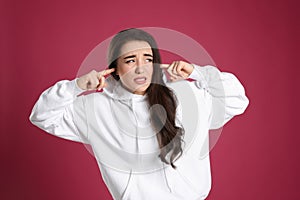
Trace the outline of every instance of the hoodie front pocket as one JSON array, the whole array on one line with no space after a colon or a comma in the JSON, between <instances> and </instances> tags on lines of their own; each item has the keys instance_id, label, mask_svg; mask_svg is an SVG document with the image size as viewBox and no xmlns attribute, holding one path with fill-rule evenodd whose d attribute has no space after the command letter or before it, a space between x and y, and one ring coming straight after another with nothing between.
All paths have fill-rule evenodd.
<instances>
[{"instance_id":1,"label":"hoodie front pocket","mask_svg":"<svg viewBox=\"0 0 300 200\"><path fill-rule=\"evenodd\" d=\"M128 198L129 193L132 183L133 176L131 171L128 178L127 184L123 191L120 199L123 200L127 200Z\"/></svg>"},{"instance_id":2,"label":"hoodie front pocket","mask_svg":"<svg viewBox=\"0 0 300 200\"><path fill-rule=\"evenodd\" d=\"M130 191L130 188L132 184L132 176L133 176L131 171L127 172L123 172L101 165L101 169L100 169L102 176L105 183L114 200L126 200L128 195L128 191Z\"/></svg>"},{"instance_id":3,"label":"hoodie front pocket","mask_svg":"<svg viewBox=\"0 0 300 200\"><path fill-rule=\"evenodd\" d=\"M197 199L200 197L201 193L198 192L190 183L178 170L178 168L176 169L172 169L169 167L170 168L166 168L166 178L169 184L171 189L171 193L177 198L175 199L188 200L192 200Z\"/></svg>"},{"instance_id":4,"label":"hoodie front pocket","mask_svg":"<svg viewBox=\"0 0 300 200\"><path fill-rule=\"evenodd\" d=\"M186 159L184 163L181 163L176 170L178 174L179 174L181 178L189 187L192 190L202 198L207 196L211 188L211 177L210 168L209 157L207 157L203 159L197 159L187 156L184 158Z\"/></svg>"}]
</instances>

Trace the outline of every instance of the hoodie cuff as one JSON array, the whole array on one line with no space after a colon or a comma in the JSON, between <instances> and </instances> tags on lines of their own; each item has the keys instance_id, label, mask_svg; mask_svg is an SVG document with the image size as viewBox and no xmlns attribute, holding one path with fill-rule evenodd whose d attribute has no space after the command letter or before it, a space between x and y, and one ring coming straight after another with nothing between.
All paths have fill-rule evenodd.
<instances>
[{"instance_id":1,"label":"hoodie cuff","mask_svg":"<svg viewBox=\"0 0 300 200\"><path fill-rule=\"evenodd\" d=\"M75 95L78 95L86 91L86 90L81 89L78 85L77 83L77 79L79 78L77 78L75 79L71 81L70 80L71 86L73 89Z\"/></svg>"},{"instance_id":2,"label":"hoodie cuff","mask_svg":"<svg viewBox=\"0 0 300 200\"><path fill-rule=\"evenodd\" d=\"M202 71L201 73L201 67L203 71L205 67L206 66L202 67L195 64L191 64L195 67L194 68L192 72L189 76L188 79L192 79L196 81L197 82L197 86L200 88L208 88L208 85L207 80L204 75Z\"/></svg>"},{"instance_id":3,"label":"hoodie cuff","mask_svg":"<svg viewBox=\"0 0 300 200\"><path fill-rule=\"evenodd\" d=\"M188 78L193 79L199 81L205 80L204 79L203 75L198 68L200 67L200 66L193 64L192 64L194 68L191 74L190 74Z\"/></svg>"}]
</instances>

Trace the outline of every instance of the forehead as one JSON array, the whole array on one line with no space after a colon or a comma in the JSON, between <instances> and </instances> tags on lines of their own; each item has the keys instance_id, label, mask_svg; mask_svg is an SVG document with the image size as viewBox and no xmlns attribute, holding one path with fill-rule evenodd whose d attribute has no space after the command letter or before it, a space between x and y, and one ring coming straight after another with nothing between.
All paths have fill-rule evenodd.
<instances>
[{"instance_id":1,"label":"forehead","mask_svg":"<svg viewBox=\"0 0 300 200\"><path fill-rule=\"evenodd\" d=\"M152 53L151 46L145 41L131 41L127 42L121 47L120 52L121 56L124 56L131 53L145 52L153 54Z\"/></svg>"}]
</instances>

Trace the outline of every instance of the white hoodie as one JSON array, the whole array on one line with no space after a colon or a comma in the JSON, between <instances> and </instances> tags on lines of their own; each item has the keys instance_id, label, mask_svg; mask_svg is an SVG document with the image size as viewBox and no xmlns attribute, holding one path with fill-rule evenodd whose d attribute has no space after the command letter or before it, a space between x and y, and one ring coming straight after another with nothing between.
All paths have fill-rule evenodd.
<instances>
[{"instance_id":1,"label":"white hoodie","mask_svg":"<svg viewBox=\"0 0 300 200\"><path fill-rule=\"evenodd\" d=\"M242 85L233 74L219 71L216 67L210 66L196 66L189 78L196 81L181 81L173 83L167 83L168 87L172 88L177 97L179 106L176 111L176 126L183 126L185 130L183 155L175 162L176 170L164 163L158 158L159 148L155 133L151 125L149 113L149 107L147 103L147 96L133 94L122 87L120 81L116 81L111 77L107 78L108 86L102 93L95 93L79 96L83 91L76 84L76 79L71 81L66 80L60 81L42 93L35 105L30 116L31 122L47 132L62 138L85 143L91 146L103 178L113 198L117 200L155 200L159 199L170 200L194 200L205 199L209 193L211 186L211 177L209 156L208 133L209 129L216 129L221 127L233 117L244 112L249 103Z\"/></svg>"}]
</instances>

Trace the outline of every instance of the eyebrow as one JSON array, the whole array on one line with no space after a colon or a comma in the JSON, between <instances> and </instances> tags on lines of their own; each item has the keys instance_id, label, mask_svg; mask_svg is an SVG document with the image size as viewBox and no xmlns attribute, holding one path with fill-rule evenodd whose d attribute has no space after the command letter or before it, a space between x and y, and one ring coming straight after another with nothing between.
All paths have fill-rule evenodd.
<instances>
[{"instance_id":1,"label":"eyebrow","mask_svg":"<svg viewBox=\"0 0 300 200\"><path fill-rule=\"evenodd\" d=\"M133 58L137 56L135 55L131 55L124 57L124 59ZM149 54L148 55L147 53L142 55L146 56L153 57L153 55Z\"/></svg>"}]
</instances>

